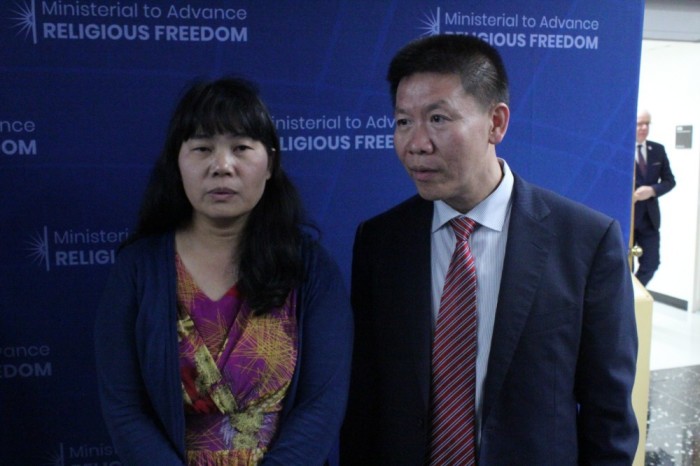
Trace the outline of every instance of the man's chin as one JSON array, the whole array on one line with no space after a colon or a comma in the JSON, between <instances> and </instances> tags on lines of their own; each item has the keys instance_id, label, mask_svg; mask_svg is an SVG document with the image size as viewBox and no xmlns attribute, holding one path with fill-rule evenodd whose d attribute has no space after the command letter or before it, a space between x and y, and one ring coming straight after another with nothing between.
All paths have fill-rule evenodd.
<instances>
[{"instance_id":1,"label":"man's chin","mask_svg":"<svg viewBox=\"0 0 700 466\"><path fill-rule=\"evenodd\" d=\"M440 196L435 192L434 191L429 189L425 189L425 187L422 187L420 183L416 183L416 185L417 191L420 197L426 200L431 201L439 200Z\"/></svg>"}]
</instances>

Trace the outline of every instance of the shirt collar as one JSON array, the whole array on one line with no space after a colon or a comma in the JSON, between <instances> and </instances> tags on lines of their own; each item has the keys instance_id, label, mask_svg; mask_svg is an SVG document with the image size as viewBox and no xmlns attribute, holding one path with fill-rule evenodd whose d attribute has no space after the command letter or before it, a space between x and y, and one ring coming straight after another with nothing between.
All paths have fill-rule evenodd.
<instances>
[{"instance_id":1,"label":"shirt collar","mask_svg":"<svg viewBox=\"0 0 700 466\"><path fill-rule=\"evenodd\" d=\"M504 159L498 159L503 171L503 176L497 188L486 198L468 212L465 215L479 223L481 226L489 228L496 231L502 231L508 211L514 183L514 177L508 165ZM463 215L441 200L434 201L435 208L433 218L432 233L443 227L447 223L454 218Z\"/></svg>"}]
</instances>

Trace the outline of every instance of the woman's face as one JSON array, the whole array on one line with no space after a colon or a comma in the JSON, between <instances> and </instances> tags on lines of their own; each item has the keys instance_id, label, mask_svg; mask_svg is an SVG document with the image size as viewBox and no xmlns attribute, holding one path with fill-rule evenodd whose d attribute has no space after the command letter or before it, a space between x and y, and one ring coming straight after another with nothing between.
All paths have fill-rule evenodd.
<instances>
[{"instance_id":1,"label":"woman's face","mask_svg":"<svg viewBox=\"0 0 700 466\"><path fill-rule=\"evenodd\" d=\"M260 200L264 191L266 182L270 177L269 158L266 148L261 142L248 137L229 134L196 135L182 143L178 157L178 163L183 182L184 190L193 208L193 222L208 222L223 226L247 220L248 215Z\"/></svg>"}]
</instances>

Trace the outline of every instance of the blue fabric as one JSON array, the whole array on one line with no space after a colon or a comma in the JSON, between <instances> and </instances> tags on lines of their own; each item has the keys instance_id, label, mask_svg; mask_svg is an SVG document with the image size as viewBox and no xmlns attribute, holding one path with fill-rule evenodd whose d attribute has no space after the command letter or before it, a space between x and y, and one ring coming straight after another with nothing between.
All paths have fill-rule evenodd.
<instances>
[{"instance_id":1,"label":"blue fabric","mask_svg":"<svg viewBox=\"0 0 700 466\"><path fill-rule=\"evenodd\" d=\"M184 410L180 378L176 326L177 309L174 237L170 235L144 239L125 248L119 255L109 278L97 314L95 332L98 384L104 417L116 450L125 465L181 465L184 457ZM352 339L352 320L347 292L337 266L323 248L309 238L305 238L302 251L307 275L298 295L299 355L295 373L286 398L277 437L263 460L262 465L324 464L337 439L347 400Z\"/></svg>"}]
</instances>

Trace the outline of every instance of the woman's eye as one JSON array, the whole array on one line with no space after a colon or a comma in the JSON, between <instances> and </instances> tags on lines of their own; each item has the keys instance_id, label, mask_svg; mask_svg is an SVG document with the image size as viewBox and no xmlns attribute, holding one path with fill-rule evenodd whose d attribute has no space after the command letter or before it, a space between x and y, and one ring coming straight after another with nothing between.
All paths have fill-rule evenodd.
<instances>
[{"instance_id":1,"label":"woman's eye","mask_svg":"<svg viewBox=\"0 0 700 466\"><path fill-rule=\"evenodd\" d=\"M408 124L408 120L404 118L398 118L400 119L396 119L396 125L402 127L400 126L405 126Z\"/></svg>"}]
</instances>

